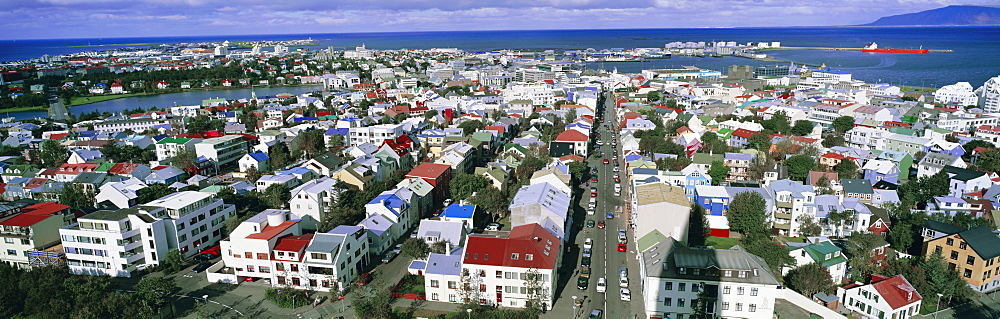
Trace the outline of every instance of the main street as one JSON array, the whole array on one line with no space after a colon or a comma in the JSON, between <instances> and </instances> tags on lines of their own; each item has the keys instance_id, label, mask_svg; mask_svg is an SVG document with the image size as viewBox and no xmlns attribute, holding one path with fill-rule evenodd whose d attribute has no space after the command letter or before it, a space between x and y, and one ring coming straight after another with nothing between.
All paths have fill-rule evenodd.
<instances>
[{"instance_id":1,"label":"main street","mask_svg":"<svg viewBox=\"0 0 1000 319\"><path fill-rule=\"evenodd\" d=\"M617 147L612 147L612 141L619 138L614 111L613 99L607 99L602 120L593 127L600 135L601 145L593 153L603 154L588 158L587 163L590 168L597 168L597 173L590 176L597 176L598 182L587 181L579 204L586 209L591 198L590 187L596 187L596 208L593 215L585 215L583 223L576 223L578 232L574 242L582 249L584 240L591 238L594 242L591 265L591 273L587 290L576 289L579 272L574 272L567 285L560 295L561 302L557 302L556 308L573 307L573 296L583 301L583 306L576 309L578 317L586 318L594 308L603 310L606 318L634 318L643 314L640 279L638 275L633 231L628 230L627 252L618 252L618 229L628 229L627 218L621 214L623 202L622 196L614 196L614 177L619 176L623 193L625 188L624 159ZM621 301L619 270L622 266L628 268L628 288L632 295L631 301ZM587 219L592 219L595 223L602 220L607 224L604 229L585 227ZM607 282L607 290L603 293L598 293L596 287L599 278L604 278ZM614 154L618 154L619 172L614 172ZM579 270L580 256L576 255L576 266ZM607 212L612 212L615 218L607 219ZM602 163L605 158L609 159L609 164Z\"/></svg>"}]
</instances>

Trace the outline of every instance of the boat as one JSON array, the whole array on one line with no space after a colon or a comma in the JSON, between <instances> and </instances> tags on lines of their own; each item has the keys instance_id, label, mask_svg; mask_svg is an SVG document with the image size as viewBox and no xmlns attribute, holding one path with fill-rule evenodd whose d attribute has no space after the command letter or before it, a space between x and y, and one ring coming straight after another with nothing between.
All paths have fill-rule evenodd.
<instances>
[{"instance_id":1,"label":"boat","mask_svg":"<svg viewBox=\"0 0 1000 319\"><path fill-rule=\"evenodd\" d=\"M910 53L925 54L929 52L929 49L920 48L918 49L900 49L889 47L879 48L875 41L867 45L861 49L862 52L879 53Z\"/></svg>"}]
</instances>

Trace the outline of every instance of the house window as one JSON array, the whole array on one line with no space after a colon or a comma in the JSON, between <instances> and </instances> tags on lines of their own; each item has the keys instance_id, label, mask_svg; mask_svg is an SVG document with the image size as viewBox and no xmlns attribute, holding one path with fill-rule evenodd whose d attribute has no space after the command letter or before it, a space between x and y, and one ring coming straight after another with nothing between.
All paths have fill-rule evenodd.
<instances>
[{"instance_id":1,"label":"house window","mask_svg":"<svg viewBox=\"0 0 1000 319\"><path fill-rule=\"evenodd\" d=\"M737 287L737 295L743 295L744 293L744 287Z\"/></svg>"},{"instance_id":2,"label":"house window","mask_svg":"<svg viewBox=\"0 0 1000 319\"><path fill-rule=\"evenodd\" d=\"M936 246L935 251L935 253L940 254L942 251L942 247L940 246Z\"/></svg>"},{"instance_id":3,"label":"house window","mask_svg":"<svg viewBox=\"0 0 1000 319\"><path fill-rule=\"evenodd\" d=\"M742 303L736 303L736 311L742 311Z\"/></svg>"},{"instance_id":4,"label":"house window","mask_svg":"<svg viewBox=\"0 0 1000 319\"><path fill-rule=\"evenodd\" d=\"M723 302L722 305L722 310L728 310L729 308L730 303L728 302Z\"/></svg>"},{"instance_id":5,"label":"house window","mask_svg":"<svg viewBox=\"0 0 1000 319\"><path fill-rule=\"evenodd\" d=\"M950 246L952 246L954 244L954 240L951 238L947 238L946 240L946 244Z\"/></svg>"},{"instance_id":6,"label":"house window","mask_svg":"<svg viewBox=\"0 0 1000 319\"><path fill-rule=\"evenodd\" d=\"M672 298L665 298L664 301L664 306L671 306L672 304Z\"/></svg>"},{"instance_id":7,"label":"house window","mask_svg":"<svg viewBox=\"0 0 1000 319\"><path fill-rule=\"evenodd\" d=\"M257 259L266 260L268 259L268 254L266 253L257 253Z\"/></svg>"},{"instance_id":8,"label":"house window","mask_svg":"<svg viewBox=\"0 0 1000 319\"><path fill-rule=\"evenodd\" d=\"M751 312L755 312L756 310L756 304L750 304L749 307L749 311Z\"/></svg>"},{"instance_id":9,"label":"house window","mask_svg":"<svg viewBox=\"0 0 1000 319\"><path fill-rule=\"evenodd\" d=\"M448 281L448 288L451 289L456 289L457 287L457 285L455 281Z\"/></svg>"},{"instance_id":10,"label":"house window","mask_svg":"<svg viewBox=\"0 0 1000 319\"><path fill-rule=\"evenodd\" d=\"M438 293L432 293L431 300L439 300L438 297Z\"/></svg>"},{"instance_id":11,"label":"house window","mask_svg":"<svg viewBox=\"0 0 1000 319\"><path fill-rule=\"evenodd\" d=\"M729 286L724 286L723 290L723 294L730 294L731 292L731 287Z\"/></svg>"},{"instance_id":12,"label":"house window","mask_svg":"<svg viewBox=\"0 0 1000 319\"><path fill-rule=\"evenodd\" d=\"M250 265L247 266L247 271L250 272L254 272L254 266Z\"/></svg>"},{"instance_id":13,"label":"house window","mask_svg":"<svg viewBox=\"0 0 1000 319\"><path fill-rule=\"evenodd\" d=\"M501 271L496 271L495 274L498 279L502 278L503 272Z\"/></svg>"},{"instance_id":14,"label":"house window","mask_svg":"<svg viewBox=\"0 0 1000 319\"><path fill-rule=\"evenodd\" d=\"M519 254L517 253L512 253L511 258L511 259L515 260L519 259Z\"/></svg>"},{"instance_id":15,"label":"house window","mask_svg":"<svg viewBox=\"0 0 1000 319\"><path fill-rule=\"evenodd\" d=\"M754 287L755 288L751 288L751 296L757 296L758 294L758 288Z\"/></svg>"},{"instance_id":16,"label":"house window","mask_svg":"<svg viewBox=\"0 0 1000 319\"><path fill-rule=\"evenodd\" d=\"M665 282L665 287L664 289L668 291L673 290L673 283L671 282Z\"/></svg>"},{"instance_id":17,"label":"house window","mask_svg":"<svg viewBox=\"0 0 1000 319\"><path fill-rule=\"evenodd\" d=\"M439 281L437 280L431 280L430 282L430 286L433 288L438 288L439 286Z\"/></svg>"},{"instance_id":18,"label":"house window","mask_svg":"<svg viewBox=\"0 0 1000 319\"><path fill-rule=\"evenodd\" d=\"M966 278L971 278L972 274L972 270L970 269L965 269L964 272L963 276Z\"/></svg>"},{"instance_id":19,"label":"house window","mask_svg":"<svg viewBox=\"0 0 1000 319\"><path fill-rule=\"evenodd\" d=\"M950 258L954 260L957 260L958 258L958 252L956 251L952 251L950 255Z\"/></svg>"},{"instance_id":20,"label":"house window","mask_svg":"<svg viewBox=\"0 0 1000 319\"><path fill-rule=\"evenodd\" d=\"M967 259L967 264L970 265L974 265L975 263L975 257L973 256L968 256Z\"/></svg>"},{"instance_id":21,"label":"house window","mask_svg":"<svg viewBox=\"0 0 1000 319\"><path fill-rule=\"evenodd\" d=\"M679 283L679 289L677 290L682 291L686 291L686 283Z\"/></svg>"},{"instance_id":22,"label":"house window","mask_svg":"<svg viewBox=\"0 0 1000 319\"><path fill-rule=\"evenodd\" d=\"M678 301L678 307L685 307L685 299L681 298L679 298Z\"/></svg>"},{"instance_id":23,"label":"house window","mask_svg":"<svg viewBox=\"0 0 1000 319\"><path fill-rule=\"evenodd\" d=\"M966 249L967 244L964 241L959 243L960 249Z\"/></svg>"}]
</instances>

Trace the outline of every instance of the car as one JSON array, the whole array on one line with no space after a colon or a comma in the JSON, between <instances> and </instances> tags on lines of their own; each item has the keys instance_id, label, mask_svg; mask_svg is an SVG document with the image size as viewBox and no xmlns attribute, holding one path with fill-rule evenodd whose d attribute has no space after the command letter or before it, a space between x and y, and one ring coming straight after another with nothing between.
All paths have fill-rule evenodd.
<instances>
[{"instance_id":1,"label":"car","mask_svg":"<svg viewBox=\"0 0 1000 319\"><path fill-rule=\"evenodd\" d=\"M620 267L619 270L619 277L623 278L627 278L628 274L628 268L624 267Z\"/></svg>"},{"instance_id":2,"label":"car","mask_svg":"<svg viewBox=\"0 0 1000 319\"><path fill-rule=\"evenodd\" d=\"M595 192L591 192L591 197L597 197L597 193Z\"/></svg>"},{"instance_id":3,"label":"car","mask_svg":"<svg viewBox=\"0 0 1000 319\"><path fill-rule=\"evenodd\" d=\"M615 190L613 196L619 197L621 194L620 190Z\"/></svg>"},{"instance_id":4,"label":"car","mask_svg":"<svg viewBox=\"0 0 1000 319\"><path fill-rule=\"evenodd\" d=\"M392 261L399 253L399 251L397 250L393 250L388 253L381 259L382 263L388 263Z\"/></svg>"},{"instance_id":5,"label":"car","mask_svg":"<svg viewBox=\"0 0 1000 319\"><path fill-rule=\"evenodd\" d=\"M394 246L394 250L401 250L402 246L402 243L401 243L399 244L398 244Z\"/></svg>"},{"instance_id":6,"label":"car","mask_svg":"<svg viewBox=\"0 0 1000 319\"><path fill-rule=\"evenodd\" d=\"M605 293L607 288L606 278L602 277L600 278L599 278L597 282L596 287L597 292L601 293Z\"/></svg>"},{"instance_id":7,"label":"car","mask_svg":"<svg viewBox=\"0 0 1000 319\"><path fill-rule=\"evenodd\" d=\"M588 219L585 224L586 224L586 227L591 228L595 227L595 221L591 219Z\"/></svg>"},{"instance_id":8,"label":"car","mask_svg":"<svg viewBox=\"0 0 1000 319\"><path fill-rule=\"evenodd\" d=\"M192 268L192 272L200 272L204 271L210 267L211 267L212 264L208 262L200 262L198 265Z\"/></svg>"},{"instance_id":9,"label":"car","mask_svg":"<svg viewBox=\"0 0 1000 319\"><path fill-rule=\"evenodd\" d=\"M618 247L618 251L621 252L625 252L627 251L627 247L626 244L622 243L619 243Z\"/></svg>"},{"instance_id":10,"label":"car","mask_svg":"<svg viewBox=\"0 0 1000 319\"><path fill-rule=\"evenodd\" d=\"M584 242L584 249L591 249L593 246L593 240L590 238L586 238Z\"/></svg>"},{"instance_id":11,"label":"car","mask_svg":"<svg viewBox=\"0 0 1000 319\"><path fill-rule=\"evenodd\" d=\"M589 278L591 273L590 267L581 267L580 274L581 277L585 277Z\"/></svg>"},{"instance_id":12,"label":"car","mask_svg":"<svg viewBox=\"0 0 1000 319\"><path fill-rule=\"evenodd\" d=\"M603 164L609 164L609 160L606 158L603 159Z\"/></svg>"},{"instance_id":13,"label":"car","mask_svg":"<svg viewBox=\"0 0 1000 319\"><path fill-rule=\"evenodd\" d=\"M587 210L587 215L594 215L595 213L595 207L593 206L589 206Z\"/></svg>"},{"instance_id":14,"label":"car","mask_svg":"<svg viewBox=\"0 0 1000 319\"><path fill-rule=\"evenodd\" d=\"M597 222L597 228L600 229L604 229L606 225L604 220L601 220Z\"/></svg>"},{"instance_id":15,"label":"car","mask_svg":"<svg viewBox=\"0 0 1000 319\"><path fill-rule=\"evenodd\" d=\"M615 161L619 160L618 159L618 156L616 155L614 155L612 159Z\"/></svg>"},{"instance_id":16,"label":"car","mask_svg":"<svg viewBox=\"0 0 1000 319\"><path fill-rule=\"evenodd\" d=\"M595 183L598 182L598 178L597 176L593 176L591 180L591 181Z\"/></svg>"},{"instance_id":17,"label":"car","mask_svg":"<svg viewBox=\"0 0 1000 319\"><path fill-rule=\"evenodd\" d=\"M596 309L592 311L588 319L602 319L603 317L603 311L600 309Z\"/></svg>"},{"instance_id":18,"label":"car","mask_svg":"<svg viewBox=\"0 0 1000 319\"><path fill-rule=\"evenodd\" d=\"M614 166L619 166L619 162L617 160L615 161L614 162Z\"/></svg>"},{"instance_id":19,"label":"car","mask_svg":"<svg viewBox=\"0 0 1000 319\"><path fill-rule=\"evenodd\" d=\"M616 166L613 168L613 172L617 172L615 173L619 172L619 168L620 167Z\"/></svg>"},{"instance_id":20,"label":"car","mask_svg":"<svg viewBox=\"0 0 1000 319\"><path fill-rule=\"evenodd\" d=\"M619 284L619 286L623 288L627 288L629 284L629 281L627 277L620 277Z\"/></svg>"},{"instance_id":21,"label":"car","mask_svg":"<svg viewBox=\"0 0 1000 319\"><path fill-rule=\"evenodd\" d=\"M597 190L597 188L595 187L590 187L590 191L592 192L596 192Z\"/></svg>"},{"instance_id":22,"label":"car","mask_svg":"<svg viewBox=\"0 0 1000 319\"><path fill-rule=\"evenodd\" d=\"M614 182L616 183L620 183L620 178L617 176L614 177Z\"/></svg>"},{"instance_id":23,"label":"car","mask_svg":"<svg viewBox=\"0 0 1000 319\"><path fill-rule=\"evenodd\" d=\"M592 257L592 249L588 248L584 248L586 249L583 249L582 254L583 257Z\"/></svg>"},{"instance_id":24,"label":"car","mask_svg":"<svg viewBox=\"0 0 1000 319\"><path fill-rule=\"evenodd\" d=\"M417 238L418 234L418 230L414 230L410 235L411 238Z\"/></svg>"},{"instance_id":25,"label":"car","mask_svg":"<svg viewBox=\"0 0 1000 319\"><path fill-rule=\"evenodd\" d=\"M217 244L213 246L208 248L203 249L199 254L205 254L213 256L213 257L222 255L221 254L221 248L219 244Z\"/></svg>"},{"instance_id":26,"label":"car","mask_svg":"<svg viewBox=\"0 0 1000 319\"><path fill-rule=\"evenodd\" d=\"M498 223L491 223L486 226L485 230L490 231L498 231L501 229L502 225Z\"/></svg>"},{"instance_id":27,"label":"car","mask_svg":"<svg viewBox=\"0 0 1000 319\"><path fill-rule=\"evenodd\" d=\"M215 257L209 254L203 254L205 253L201 254L198 254L192 257L195 260L204 261L208 261Z\"/></svg>"},{"instance_id":28,"label":"car","mask_svg":"<svg viewBox=\"0 0 1000 319\"><path fill-rule=\"evenodd\" d=\"M581 265L583 266L590 267L591 263L591 257L583 257L581 261Z\"/></svg>"},{"instance_id":29,"label":"car","mask_svg":"<svg viewBox=\"0 0 1000 319\"><path fill-rule=\"evenodd\" d=\"M631 300L631 296L630 291L628 288L621 288L620 293L622 302L623 301L629 301Z\"/></svg>"},{"instance_id":30,"label":"car","mask_svg":"<svg viewBox=\"0 0 1000 319\"><path fill-rule=\"evenodd\" d=\"M599 145L603 145L603 142L599 140L598 140L596 144Z\"/></svg>"},{"instance_id":31,"label":"car","mask_svg":"<svg viewBox=\"0 0 1000 319\"><path fill-rule=\"evenodd\" d=\"M606 214L606 218L609 219L614 219L614 213L612 212L607 212Z\"/></svg>"},{"instance_id":32,"label":"car","mask_svg":"<svg viewBox=\"0 0 1000 319\"><path fill-rule=\"evenodd\" d=\"M578 289L582 290L586 290L588 287L588 278L584 277L580 277L578 280Z\"/></svg>"},{"instance_id":33,"label":"car","mask_svg":"<svg viewBox=\"0 0 1000 319\"><path fill-rule=\"evenodd\" d=\"M621 241L623 241L627 239L627 234L625 230L623 229L619 229L618 235L618 239Z\"/></svg>"}]
</instances>

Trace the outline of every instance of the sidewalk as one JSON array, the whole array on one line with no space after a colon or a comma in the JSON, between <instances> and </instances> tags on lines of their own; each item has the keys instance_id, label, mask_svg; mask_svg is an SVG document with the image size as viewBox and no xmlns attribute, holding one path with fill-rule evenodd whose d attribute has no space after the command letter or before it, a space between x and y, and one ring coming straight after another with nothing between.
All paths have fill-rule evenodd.
<instances>
[{"instance_id":1,"label":"sidewalk","mask_svg":"<svg viewBox=\"0 0 1000 319\"><path fill-rule=\"evenodd\" d=\"M929 319L936 318L941 319L962 318L1000 318L1000 292L992 292L970 302L939 311L936 316L932 313L921 316L915 316L912 318L920 318ZM925 303L920 307L933 307L934 305Z\"/></svg>"}]
</instances>

